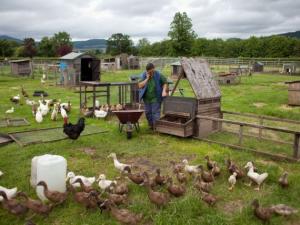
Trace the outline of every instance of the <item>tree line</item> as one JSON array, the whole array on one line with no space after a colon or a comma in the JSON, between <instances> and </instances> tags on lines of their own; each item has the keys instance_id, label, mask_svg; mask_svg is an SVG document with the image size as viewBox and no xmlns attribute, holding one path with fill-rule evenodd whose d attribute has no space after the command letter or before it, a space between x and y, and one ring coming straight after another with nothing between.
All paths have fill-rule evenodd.
<instances>
[{"instance_id":1,"label":"tree line","mask_svg":"<svg viewBox=\"0 0 300 225\"><path fill-rule=\"evenodd\" d=\"M174 16L173 20L170 25L170 29L168 33L168 38L158 42L151 43L148 39L144 38L140 39L136 45L129 35L120 33L112 34L107 41L107 45L106 54L113 55L124 53L143 56L168 56L172 57L185 56L226 57L224 58L235 57L258 57L267 58L300 57L300 39L291 37L274 35L266 37L257 37L253 36L247 39L232 38L225 40L220 38L210 39L198 37L193 28L192 21L185 12L177 12ZM72 51L73 46L70 35L66 32L54 33L53 37L43 37L38 44L33 38L28 38L24 39L23 44L19 44L13 41L4 40L0 40L0 56L20 56L31 57L35 56L52 57L62 56ZM89 52L100 55L102 53L98 50Z\"/></svg>"}]
</instances>

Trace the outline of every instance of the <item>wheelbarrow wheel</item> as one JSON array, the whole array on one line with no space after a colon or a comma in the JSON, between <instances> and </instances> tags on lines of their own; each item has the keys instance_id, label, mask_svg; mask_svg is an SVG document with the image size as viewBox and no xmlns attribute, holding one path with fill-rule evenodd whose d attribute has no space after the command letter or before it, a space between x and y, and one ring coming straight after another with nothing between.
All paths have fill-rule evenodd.
<instances>
[{"instance_id":1,"label":"wheelbarrow wheel","mask_svg":"<svg viewBox=\"0 0 300 225\"><path fill-rule=\"evenodd\" d=\"M127 139L131 139L132 137L132 132L128 131L127 132Z\"/></svg>"}]
</instances>

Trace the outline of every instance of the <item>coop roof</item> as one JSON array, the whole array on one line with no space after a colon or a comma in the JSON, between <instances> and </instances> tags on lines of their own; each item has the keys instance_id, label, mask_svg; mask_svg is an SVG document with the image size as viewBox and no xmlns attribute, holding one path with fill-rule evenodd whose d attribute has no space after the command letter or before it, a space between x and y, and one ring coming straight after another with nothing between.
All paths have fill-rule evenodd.
<instances>
[{"instance_id":1,"label":"coop roof","mask_svg":"<svg viewBox=\"0 0 300 225\"><path fill-rule=\"evenodd\" d=\"M221 97L221 94L219 86L212 73L206 60L199 58L185 58L185 57L180 60L180 62L188 80L195 94L197 99L201 99L216 98Z\"/></svg>"},{"instance_id":2,"label":"coop roof","mask_svg":"<svg viewBox=\"0 0 300 225\"><path fill-rule=\"evenodd\" d=\"M181 66L181 64L178 60L177 62L174 62L169 65L173 66Z\"/></svg>"},{"instance_id":3,"label":"coop roof","mask_svg":"<svg viewBox=\"0 0 300 225\"><path fill-rule=\"evenodd\" d=\"M10 63L12 63L25 62L30 61L30 59L20 59L18 60L11 60Z\"/></svg>"},{"instance_id":4,"label":"coop roof","mask_svg":"<svg viewBox=\"0 0 300 225\"><path fill-rule=\"evenodd\" d=\"M81 56L85 54L86 53L82 53L73 52L69 53L59 58L62 60L72 60L76 59Z\"/></svg>"}]
</instances>

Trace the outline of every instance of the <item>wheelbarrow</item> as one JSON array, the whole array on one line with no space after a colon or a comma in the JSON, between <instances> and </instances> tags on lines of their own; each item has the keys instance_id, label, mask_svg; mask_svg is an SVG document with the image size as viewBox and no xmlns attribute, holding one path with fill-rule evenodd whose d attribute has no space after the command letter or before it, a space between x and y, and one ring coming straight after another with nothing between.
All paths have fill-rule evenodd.
<instances>
[{"instance_id":1,"label":"wheelbarrow","mask_svg":"<svg viewBox=\"0 0 300 225\"><path fill-rule=\"evenodd\" d=\"M119 121L119 128L120 134L123 130L123 129L125 125L125 130L127 135L127 139L131 139L132 137L132 133L135 127L135 129L138 133L140 129L139 124L139 120L144 111L145 110L121 110L119 111L111 111L118 117Z\"/></svg>"}]
</instances>

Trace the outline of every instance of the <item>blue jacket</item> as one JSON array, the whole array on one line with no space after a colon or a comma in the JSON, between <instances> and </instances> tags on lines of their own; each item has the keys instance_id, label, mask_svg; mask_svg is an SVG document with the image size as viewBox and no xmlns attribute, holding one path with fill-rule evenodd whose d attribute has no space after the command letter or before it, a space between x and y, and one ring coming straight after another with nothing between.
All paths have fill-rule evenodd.
<instances>
[{"instance_id":1,"label":"blue jacket","mask_svg":"<svg viewBox=\"0 0 300 225\"><path fill-rule=\"evenodd\" d=\"M158 102L161 103L162 101L162 93L163 89L161 81L161 76L159 72L155 70L154 73L153 78L155 82L156 92L156 97ZM145 93L147 89L147 82L146 84L143 88L139 89L139 100L141 101L144 96ZM145 72L141 74L141 81L144 81L146 78L146 72Z\"/></svg>"}]
</instances>

